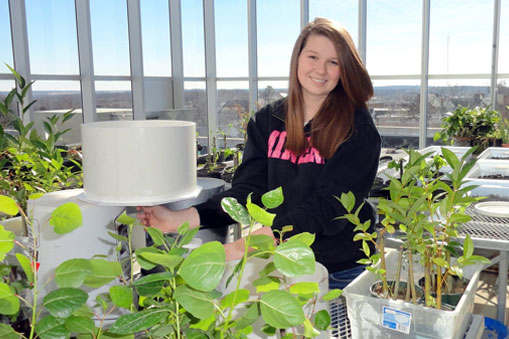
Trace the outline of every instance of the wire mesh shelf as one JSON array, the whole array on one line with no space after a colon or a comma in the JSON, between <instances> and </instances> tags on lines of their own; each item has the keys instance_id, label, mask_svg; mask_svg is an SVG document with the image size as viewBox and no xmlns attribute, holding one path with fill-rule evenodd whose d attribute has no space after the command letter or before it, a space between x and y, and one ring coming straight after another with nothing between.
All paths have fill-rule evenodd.
<instances>
[{"instance_id":1,"label":"wire mesh shelf","mask_svg":"<svg viewBox=\"0 0 509 339\"><path fill-rule=\"evenodd\" d=\"M335 338L352 338L350 323L347 314L347 309L346 300L344 297L340 297L330 301L329 306L331 319L332 335Z\"/></svg>"},{"instance_id":2,"label":"wire mesh shelf","mask_svg":"<svg viewBox=\"0 0 509 339\"><path fill-rule=\"evenodd\" d=\"M467 207L466 212L472 219L468 222L461 225L458 230L460 235L464 236L468 234L472 237L494 241L507 242L509 245L509 218L493 217L481 215L475 212L473 205Z\"/></svg>"}]
</instances>

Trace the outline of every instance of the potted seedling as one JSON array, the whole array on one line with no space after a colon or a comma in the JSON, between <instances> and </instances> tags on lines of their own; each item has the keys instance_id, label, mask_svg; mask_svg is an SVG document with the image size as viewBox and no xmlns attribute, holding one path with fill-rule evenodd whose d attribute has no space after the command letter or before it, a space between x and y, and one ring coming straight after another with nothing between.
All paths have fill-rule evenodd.
<instances>
[{"instance_id":1,"label":"potted seedling","mask_svg":"<svg viewBox=\"0 0 509 339\"><path fill-rule=\"evenodd\" d=\"M456 146L478 146L477 151L479 152L489 146L490 136L496 129L496 125L499 119L499 114L496 110L492 110L489 106L485 107L476 107L474 108L464 107L460 105L452 112L448 113L443 117L441 126L442 130L436 133L434 137L435 141L439 140L446 144L453 144Z\"/></svg>"},{"instance_id":2,"label":"potted seedling","mask_svg":"<svg viewBox=\"0 0 509 339\"><path fill-rule=\"evenodd\" d=\"M347 308L352 327L357 336L394 334L391 324L395 330L412 335L430 335L439 338L453 338L466 331L468 302L474 302L472 297L463 296L456 309L443 306L442 296L452 285L453 277L469 276L470 281L464 293L474 294L481 265L490 262L485 258L474 255L472 241L467 235L462 246L458 239L458 227L471 219L465 212L466 207L477 200L468 194L474 187L465 185L465 177L476 161L466 161L474 149L469 150L460 160L451 150L442 147L441 155L452 171L440 176L439 161L430 161L429 154L421 154L417 151L409 150L408 160L400 177L390 177L389 191L390 199L381 198L378 204L378 214L383 216L379 233L369 233L370 221L362 222L357 218L361 207L356 207L355 197L350 193L342 195L339 199L347 213L343 216L356 226L354 240L363 242L362 248L367 257L359 262L369 265L367 271L346 288ZM381 300L373 301L361 295L375 279L370 272L375 273L382 282ZM401 244L398 250L389 250L383 245L386 234L398 234ZM403 301L394 300L399 286L398 280L404 280L410 287ZM420 277L424 277L424 297L422 301L413 290ZM368 243L375 243L379 251L372 253ZM395 284L389 284L389 278L396 280ZM400 322L395 320L393 314L398 314ZM443 176L449 181L444 183Z\"/></svg>"}]
</instances>

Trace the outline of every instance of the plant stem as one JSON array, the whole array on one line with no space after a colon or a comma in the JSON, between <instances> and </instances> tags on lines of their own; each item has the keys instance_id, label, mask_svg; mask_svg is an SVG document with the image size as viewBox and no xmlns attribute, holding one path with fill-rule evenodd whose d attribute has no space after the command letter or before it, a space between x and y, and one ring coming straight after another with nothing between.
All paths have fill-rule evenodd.
<instances>
[{"instance_id":1,"label":"plant stem","mask_svg":"<svg viewBox=\"0 0 509 339\"><path fill-rule=\"evenodd\" d=\"M413 257L412 252L410 249L408 252L409 278L408 284L411 285L406 287L411 289L412 301L415 305L417 303L416 298L416 294L414 278L413 263Z\"/></svg>"},{"instance_id":2,"label":"plant stem","mask_svg":"<svg viewBox=\"0 0 509 339\"><path fill-rule=\"evenodd\" d=\"M250 224L248 234L245 239L244 252L243 258L240 260L242 261L240 270L239 275L237 278L237 283L232 303L234 306L240 287L241 281L244 271L247 260L250 239L252 230L254 226L254 220L250 217ZM229 322L232 316L233 311L234 307L230 307L227 318L225 320L225 324L223 328L220 333L222 338L228 327Z\"/></svg>"},{"instance_id":3,"label":"plant stem","mask_svg":"<svg viewBox=\"0 0 509 339\"><path fill-rule=\"evenodd\" d=\"M397 271L396 272L395 285L393 299L396 300L397 300L398 297L400 280L401 270L403 254L403 248L401 245L398 251L399 252L398 257Z\"/></svg>"},{"instance_id":4,"label":"plant stem","mask_svg":"<svg viewBox=\"0 0 509 339\"><path fill-rule=\"evenodd\" d=\"M388 298L388 294L389 290L387 282L386 264L385 257L384 240L384 236L383 231L379 239L379 246L381 261L381 268L383 271L381 278L382 278L383 290L383 296L384 298Z\"/></svg>"}]
</instances>

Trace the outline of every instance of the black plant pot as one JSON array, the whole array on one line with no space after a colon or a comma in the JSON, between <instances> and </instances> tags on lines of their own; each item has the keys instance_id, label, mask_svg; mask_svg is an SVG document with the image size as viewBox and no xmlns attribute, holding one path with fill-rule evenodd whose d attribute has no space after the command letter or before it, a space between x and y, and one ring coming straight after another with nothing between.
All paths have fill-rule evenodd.
<instances>
[{"instance_id":1,"label":"black plant pot","mask_svg":"<svg viewBox=\"0 0 509 339\"><path fill-rule=\"evenodd\" d=\"M443 305L450 306L454 310L462 296L470 280L464 278L460 279L460 278L456 276L452 276L452 291L448 293L445 289L445 282L442 288L441 302ZM418 282L418 285L424 289L425 281L423 276ZM436 297L436 293L432 293L432 297Z\"/></svg>"}]
</instances>

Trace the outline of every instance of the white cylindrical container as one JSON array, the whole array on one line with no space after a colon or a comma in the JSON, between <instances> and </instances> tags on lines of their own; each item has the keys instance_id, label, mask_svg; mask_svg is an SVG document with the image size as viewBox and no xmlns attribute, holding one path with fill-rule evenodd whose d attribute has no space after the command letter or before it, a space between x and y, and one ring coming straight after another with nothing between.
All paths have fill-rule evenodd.
<instances>
[{"instance_id":1,"label":"white cylindrical container","mask_svg":"<svg viewBox=\"0 0 509 339\"><path fill-rule=\"evenodd\" d=\"M48 193L38 199L28 201L28 210L33 219L36 230L38 249L38 261L40 265L38 271L39 281L42 286L39 291L39 297L42 298L57 287L54 278L56 268L65 261L75 258L81 258L90 259L96 255L101 255L105 259L111 261L118 261L116 250L117 240L110 236L107 232L117 233L114 220L126 208L119 206L100 206L77 199L82 192L81 188ZM56 208L68 202L76 203L82 212L83 224L69 233L63 234L57 234L49 223L51 215ZM101 293L107 292L112 284L118 284L118 279L109 284L98 288L83 287L89 293L89 307L95 305L95 297ZM118 312L114 312L111 316L118 316ZM35 236L30 232L31 236Z\"/></svg>"},{"instance_id":2,"label":"white cylindrical container","mask_svg":"<svg viewBox=\"0 0 509 339\"><path fill-rule=\"evenodd\" d=\"M196 197L200 191L196 176L196 130L195 123L183 121L144 120L146 121L110 121L88 123L81 126L83 154L84 200L94 203L105 205L116 204L124 206L145 205L154 205Z\"/></svg>"}]
</instances>

